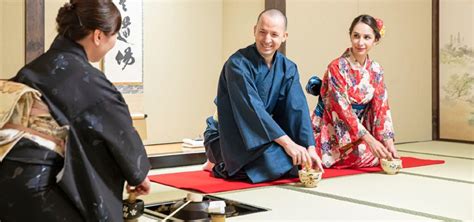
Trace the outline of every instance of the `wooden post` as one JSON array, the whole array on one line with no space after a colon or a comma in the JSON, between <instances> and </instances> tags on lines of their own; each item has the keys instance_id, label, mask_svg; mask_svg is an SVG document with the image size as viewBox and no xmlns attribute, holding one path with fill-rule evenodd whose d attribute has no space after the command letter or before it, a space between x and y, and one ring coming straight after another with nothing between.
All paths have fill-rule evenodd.
<instances>
[{"instance_id":1,"label":"wooden post","mask_svg":"<svg viewBox=\"0 0 474 222\"><path fill-rule=\"evenodd\" d=\"M285 16L286 14L286 0L265 0L265 10L268 9L277 9L281 11ZM282 54L286 55L286 42L282 44L279 50Z\"/></svg>"},{"instance_id":2,"label":"wooden post","mask_svg":"<svg viewBox=\"0 0 474 222\"><path fill-rule=\"evenodd\" d=\"M439 40L439 8L440 10L439 4L439 0L432 0L432 140L440 140L440 120L439 99Z\"/></svg>"},{"instance_id":3,"label":"wooden post","mask_svg":"<svg viewBox=\"0 0 474 222\"><path fill-rule=\"evenodd\" d=\"M27 64L39 56L44 53L44 11L45 7L44 0L25 0L25 60L25 64Z\"/></svg>"}]
</instances>

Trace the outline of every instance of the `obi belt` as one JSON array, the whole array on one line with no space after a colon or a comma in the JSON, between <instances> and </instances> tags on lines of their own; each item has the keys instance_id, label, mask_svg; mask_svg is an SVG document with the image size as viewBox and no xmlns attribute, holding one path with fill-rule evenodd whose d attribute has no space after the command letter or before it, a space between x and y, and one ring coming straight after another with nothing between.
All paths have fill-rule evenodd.
<instances>
[{"instance_id":1,"label":"obi belt","mask_svg":"<svg viewBox=\"0 0 474 222\"><path fill-rule=\"evenodd\" d=\"M0 162L21 138L26 138L31 140L46 148L54 151L64 157L65 142L68 131L68 126L59 126L51 115L47 106L41 99L41 94L37 91L23 84L9 81L0 80Z\"/></svg>"},{"instance_id":2,"label":"obi belt","mask_svg":"<svg viewBox=\"0 0 474 222\"><path fill-rule=\"evenodd\" d=\"M366 104L351 104L352 110L357 116L359 120L362 120L366 112L368 105ZM322 116L324 112L324 104L321 98L322 97L319 97L317 106L316 107L314 111L314 114L317 116L322 118Z\"/></svg>"}]
</instances>

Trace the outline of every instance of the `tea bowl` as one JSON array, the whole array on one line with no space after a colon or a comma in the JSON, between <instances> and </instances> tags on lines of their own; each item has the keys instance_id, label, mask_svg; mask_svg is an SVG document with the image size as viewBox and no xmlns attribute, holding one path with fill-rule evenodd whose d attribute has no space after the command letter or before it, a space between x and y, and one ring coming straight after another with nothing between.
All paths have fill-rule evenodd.
<instances>
[{"instance_id":1,"label":"tea bowl","mask_svg":"<svg viewBox=\"0 0 474 222\"><path fill-rule=\"evenodd\" d=\"M381 166L385 173L392 175L398 173L402 168L402 160L400 159L395 159L389 160L385 159L381 159Z\"/></svg>"},{"instance_id":2,"label":"tea bowl","mask_svg":"<svg viewBox=\"0 0 474 222\"><path fill-rule=\"evenodd\" d=\"M298 172L299 178L301 182L305 187L312 188L317 186L322 177L322 172L314 169L302 168L304 169L299 170Z\"/></svg>"}]
</instances>

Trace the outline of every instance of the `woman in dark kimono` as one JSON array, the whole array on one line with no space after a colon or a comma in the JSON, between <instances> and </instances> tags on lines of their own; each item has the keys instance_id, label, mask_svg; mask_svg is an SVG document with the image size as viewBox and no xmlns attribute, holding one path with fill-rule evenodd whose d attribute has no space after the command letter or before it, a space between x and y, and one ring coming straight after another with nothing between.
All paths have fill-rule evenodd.
<instances>
[{"instance_id":1,"label":"woman in dark kimono","mask_svg":"<svg viewBox=\"0 0 474 222\"><path fill-rule=\"evenodd\" d=\"M20 137L10 149L4 150L7 155L2 155L2 147L0 146L0 221L122 221L122 195L125 181L131 186L136 186L132 191L140 195L149 193L150 185L147 176L149 164L142 142L132 124L129 111L124 99L102 72L92 66L89 62L98 62L114 46L121 23L120 13L111 0L72 0L60 9L56 18L58 34L48 51L21 69L12 80L32 90L39 95L32 106L26 106L28 111L15 113L30 113L25 118L29 119L25 125L18 124L18 118L11 118L8 123L0 125L0 133L19 132ZM2 92L11 92L16 87L6 87ZM0 145L8 144L2 141L5 137L0 136Z\"/></svg>"}]
</instances>

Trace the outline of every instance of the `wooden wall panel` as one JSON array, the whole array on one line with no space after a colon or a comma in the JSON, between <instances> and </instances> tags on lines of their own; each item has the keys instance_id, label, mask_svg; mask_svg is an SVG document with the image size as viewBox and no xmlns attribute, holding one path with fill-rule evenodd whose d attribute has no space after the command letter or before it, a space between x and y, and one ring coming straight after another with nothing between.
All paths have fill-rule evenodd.
<instances>
[{"instance_id":1,"label":"wooden wall panel","mask_svg":"<svg viewBox=\"0 0 474 222\"><path fill-rule=\"evenodd\" d=\"M25 14L26 18L25 23L25 62L26 64L30 62L36 58L44 52L44 8L44 0L25 0Z\"/></svg>"}]
</instances>

